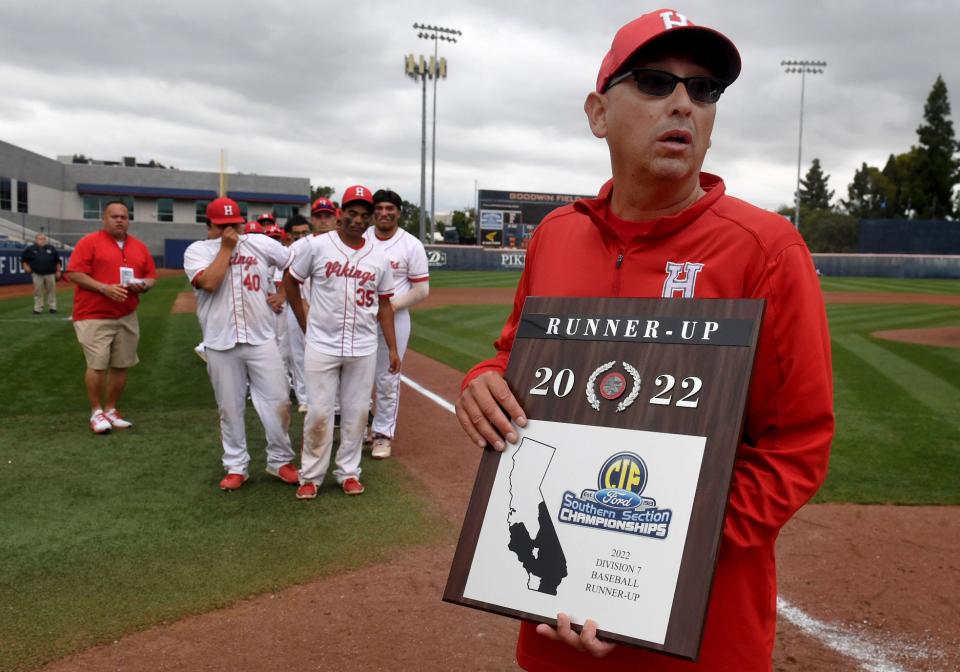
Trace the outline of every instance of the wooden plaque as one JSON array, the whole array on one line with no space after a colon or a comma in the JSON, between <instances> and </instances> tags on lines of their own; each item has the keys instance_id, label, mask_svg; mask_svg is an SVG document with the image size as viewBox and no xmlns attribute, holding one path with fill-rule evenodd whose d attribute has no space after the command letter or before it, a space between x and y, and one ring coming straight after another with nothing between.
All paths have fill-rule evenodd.
<instances>
[{"instance_id":1,"label":"wooden plaque","mask_svg":"<svg viewBox=\"0 0 960 672\"><path fill-rule=\"evenodd\" d=\"M598 623L600 637L696 660L699 651L735 458L741 436L748 391L764 304L762 300L527 298L505 378L530 421L503 453L484 451L443 598L447 601L556 627L556 613L565 612L578 627L589 617Z\"/></svg>"}]
</instances>

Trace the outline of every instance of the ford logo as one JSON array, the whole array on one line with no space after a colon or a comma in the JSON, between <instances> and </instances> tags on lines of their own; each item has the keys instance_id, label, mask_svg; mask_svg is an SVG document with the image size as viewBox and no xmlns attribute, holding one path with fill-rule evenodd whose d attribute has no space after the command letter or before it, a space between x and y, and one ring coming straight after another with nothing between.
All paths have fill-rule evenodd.
<instances>
[{"instance_id":1,"label":"ford logo","mask_svg":"<svg viewBox=\"0 0 960 672\"><path fill-rule=\"evenodd\" d=\"M620 509L634 509L641 505L643 499L637 494L626 490L616 489L603 489L596 492L594 496L597 502L611 508Z\"/></svg>"}]
</instances>

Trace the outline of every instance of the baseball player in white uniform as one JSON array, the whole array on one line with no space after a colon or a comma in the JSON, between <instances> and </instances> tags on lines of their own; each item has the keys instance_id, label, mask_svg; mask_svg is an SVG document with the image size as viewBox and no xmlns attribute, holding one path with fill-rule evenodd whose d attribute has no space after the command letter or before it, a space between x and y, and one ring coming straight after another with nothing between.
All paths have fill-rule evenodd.
<instances>
[{"instance_id":1,"label":"baseball player in white uniform","mask_svg":"<svg viewBox=\"0 0 960 672\"><path fill-rule=\"evenodd\" d=\"M274 283L269 271L270 265L286 269L292 258L290 249L264 235L239 234L244 219L236 202L228 198L217 198L207 206L207 215L210 238L192 243L184 253L184 269L197 293L197 313L203 334L208 372L219 408L224 467L227 473L220 483L221 490L229 491L239 489L248 478L249 454L247 450L244 420L246 390L249 385L254 406L265 430L267 443L267 472L289 484L298 483L298 472L292 464L294 457L288 433L290 405L283 365L275 338L276 314L268 304L266 290Z\"/></svg>"},{"instance_id":2,"label":"baseball player in white uniform","mask_svg":"<svg viewBox=\"0 0 960 672\"><path fill-rule=\"evenodd\" d=\"M308 399L301 464L299 499L314 499L329 465L333 440L334 402L339 388L341 409L340 442L336 456L335 478L347 495L359 495L365 490L360 481L362 445L376 363L378 322L384 334L391 371L398 372L400 368L393 323L393 310L389 300L392 294L392 275L388 261L363 235L373 213L372 193L366 187L358 185L347 189L342 199L342 219L340 229L304 239L295 246L295 257L284 277L288 301L306 335L305 370ZM309 322L304 312L297 285L307 279L311 281Z\"/></svg>"},{"instance_id":3,"label":"baseball player in white uniform","mask_svg":"<svg viewBox=\"0 0 960 672\"><path fill-rule=\"evenodd\" d=\"M429 295L429 270L425 248L417 238L398 226L402 203L401 197L395 191L380 189L373 195L374 211L373 226L367 229L364 237L388 258L393 276L394 292L391 302L394 312L394 320L398 354L402 361L409 341L411 325L409 308ZM372 458L383 459L390 457L397 421L400 391L400 374L389 370L388 349L380 332L375 380L375 414L372 425Z\"/></svg>"},{"instance_id":4,"label":"baseball player in white uniform","mask_svg":"<svg viewBox=\"0 0 960 672\"><path fill-rule=\"evenodd\" d=\"M297 399L299 413L305 413L308 409L308 399L305 382L304 363L305 344L304 335L292 310L288 306L284 313L286 324L287 343L289 356L287 362L291 380L291 385ZM295 215L287 220L284 229L289 237L290 244L294 245L304 238L311 235L310 221L302 216ZM309 282L305 282L300 287L300 298L309 312L308 300L309 296Z\"/></svg>"}]
</instances>

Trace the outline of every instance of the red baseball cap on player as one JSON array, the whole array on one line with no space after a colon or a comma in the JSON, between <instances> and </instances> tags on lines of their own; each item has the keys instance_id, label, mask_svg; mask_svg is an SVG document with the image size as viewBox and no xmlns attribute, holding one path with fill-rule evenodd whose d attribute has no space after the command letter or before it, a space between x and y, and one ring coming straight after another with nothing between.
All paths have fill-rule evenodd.
<instances>
[{"instance_id":1,"label":"red baseball cap on player","mask_svg":"<svg viewBox=\"0 0 960 672\"><path fill-rule=\"evenodd\" d=\"M241 210L238 204L232 199L225 197L220 197L210 202L206 209L206 216L210 224L220 226L245 223L245 219L241 214Z\"/></svg>"},{"instance_id":2,"label":"red baseball cap on player","mask_svg":"<svg viewBox=\"0 0 960 672\"><path fill-rule=\"evenodd\" d=\"M260 223L254 221L250 221L245 224L244 231L245 234L264 234L264 229Z\"/></svg>"},{"instance_id":3,"label":"red baseball cap on player","mask_svg":"<svg viewBox=\"0 0 960 672\"><path fill-rule=\"evenodd\" d=\"M287 237L286 233L283 228L280 227L275 224L268 224L263 229L263 233L269 237L282 241Z\"/></svg>"},{"instance_id":4,"label":"red baseball cap on player","mask_svg":"<svg viewBox=\"0 0 960 672\"><path fill-rule=\"evenodd\" d=\"M345 191L341 199L341 208L345 208L349 203L358 202L363 202L369 205L372 209L374 205L373 200L373 195L369 188L362 185L349 186Z\"/></svg>"},{"instance_id":5,"label":"red baseball cap on player","mask_svg":"<svg viewBox=\"0 0 960 672\"><path fill-rule=\"evenodd\" d=\"M333 202L328 199L323 197L318 197L313 203L311 209L311 214L325 211L334 212L336 211L336 207Z\"/></svg>"},{"instance_id":6,"label":"red baseball cap on player","mask_svg":"<svg viewBox=\"0 0 960 672\"><path fill-rule=\"evenodd\" d=\"M732 42L718 31L705 27L696 25L684 15L672 9L660 9L643 15L621 27L614 36L610 49L602 61L597 78L596 92L603 93L612 77L617 74L636 52L645 47L667 45L677 42L678 47L696 56L699 62L727 85L731 84L738 78L741 68L740 54Z\"/></svg>"},{"instance_id":7,"label":"red baseball cap on player","mask_svg":"<svg viewBox=\"0 0 960 672\"><path fill-rule=\"evenodd\" d=\"M277 222L275 216L271 213L267 212L262 214L257 217L257 221L263 225L267 222L273 223Z\"/></svg>"}]
</instances>

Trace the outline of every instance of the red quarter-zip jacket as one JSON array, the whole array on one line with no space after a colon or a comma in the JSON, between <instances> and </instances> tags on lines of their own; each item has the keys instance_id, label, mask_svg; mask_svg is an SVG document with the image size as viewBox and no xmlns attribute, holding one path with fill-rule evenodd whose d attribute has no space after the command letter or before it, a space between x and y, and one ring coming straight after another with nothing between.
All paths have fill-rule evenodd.
<instances>
[{"instance_id":1,"label":"red quarter-zip jacket","mask_svg":"<svg viewBox=\"0 0 960 672\"><path fill-rule=\"evenodd\" d=\"M770 670L776 623L775 539L785 523L817 490L825 477L834 425L830 341L822 297L812 260L801 237L785 218L727 195L721 178L703 172L700 184L707 193L682 212L647 222L628 222L614 217L610 210L613 181L606 182L596 199L579 201L553 211L538 227L529 246L512 313L495 344L497 355L472 368L463 385L485 371L504 373L526 296L623 297L761 298L767 303L750 388L743 441L739 447L700 656L695 664L669 656L622 645L601 660L535 634L534 624L522 622L517 648L518 661L525 670L667 671L698 670L745 672Z\"/></svg>"}]
</instances>

